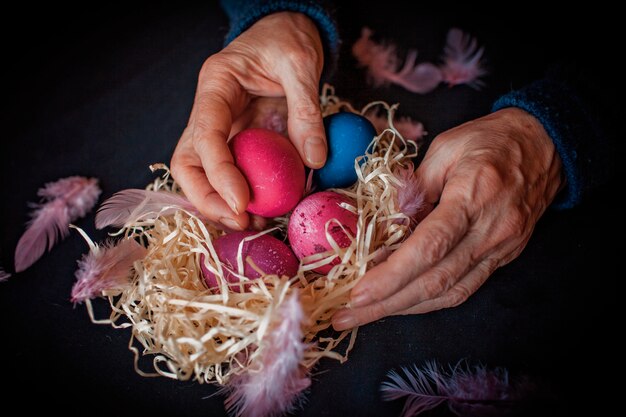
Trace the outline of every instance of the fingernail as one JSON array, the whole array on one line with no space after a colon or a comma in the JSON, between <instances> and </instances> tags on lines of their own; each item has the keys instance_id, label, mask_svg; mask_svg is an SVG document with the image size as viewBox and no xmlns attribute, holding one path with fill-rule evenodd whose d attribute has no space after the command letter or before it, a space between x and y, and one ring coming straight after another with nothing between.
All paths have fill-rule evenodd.
<instances>
[{"instance_id":1,"label":"fingernail","mask_svg":"<svg viewBox=\"0 0 626 417\"><path fill-rule=\"evenodd\" d=\"M228 198L227 202L230 208L232 209L235 214L239 215L240 213L238 209L236 199L233 197L229 197L231 198Z\"/></svg>"},{"instance_id":2,"label":"fingernail","mask_svg":"<svg viewBox=\"0 0 626 417\"><path fill-rule=\"evenodd\" d=\"M357 323L354 317L348 313L343 313L333 318L333 327L337 330L344 330L349 329L355 327Z\"/></svg>"},{"instance_id":3,"label":"fingernail","mask_svg":"<svg viewBox=\"0 0 626 417\"><path fill-rule=\"evenodd\" d=\"M356 308L361 307L370 303L371 302L371 298L367 291L361 291L353 296L350 300L350 307L352 308Z\"/></svg>"},{"instance_id":4,"label":"fingernail","mask_svg":"<svg viewBox=\"0 0 626 417\"><path fill-rule=\"evenodd\" d=\"M222 224L228 228L234 230L242 230L241 226L233 219L227 217L223 217L219 220L221 224Z\"/></svg>"},{"instance_id":5,"label":"fingernail","mask_svg":"<svg viewBox=\"0 0 626 417\"><path fill-rule=\"evenodd\" d=\"M309 164L316 166L322 165L325 161L326 146L323 139L319 137L313 137L306 140L304 147L305 158L306 158Z\"/></svg>"}]
</instances>

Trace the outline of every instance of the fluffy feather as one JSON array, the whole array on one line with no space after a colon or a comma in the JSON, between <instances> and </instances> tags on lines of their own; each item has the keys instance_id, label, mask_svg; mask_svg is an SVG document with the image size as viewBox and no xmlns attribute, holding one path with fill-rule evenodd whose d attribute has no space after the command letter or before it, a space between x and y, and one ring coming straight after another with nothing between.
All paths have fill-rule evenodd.
<instances>
[{"instance_id":1,"label":"fluffy feather","mask_svg":"<svg viewBox=\"0 0 626 417\"><path fill-rule=\"evenodd\" d=\"M483 46L479 48L476 39L456 28L451 28L447 36L447 42L444 51L444 63L442 67L443 80L451 86L462 84L467 84L476 89L480 88L483 84L479 78L483 76L487 73L482 64L481 60L484 50Z\"/></svg>"},{"instance_id":2,"label":"fluffy feather","mask_svg":"<svg viewBox=\"0 0 626 417\"><path fill-rule=\"evenodd\" d=\"M442 404L446 403L451 411L457 415L468 416L482 416L501 415L511 410L517 403L522 401L532 391L532 386L523 380L511 385L506 369L500 368L489 370L482 366L477 366L473 368L459 364L446 372L434 362L427 362L421 369L414 365L410 369L402 368L403 376L395 371L388 372L388 376L392 381L385 381L381 387L383 399L389 401L407 397L402 413L403 417L417 416Z\"/></svg>"},{"instance_id":3,"label":"fluffy feather","mask_svg":"<svg viewBox=\"0 0 626 417\"><path fill-rule=\"evenodd\" d=\"M0 282L3 282L8 280L11 276L11 274L4 271L4 269L0 268Z\"/></svg>"},{"instance_id":4,"label":"fluffy feather","mask_svg":"<svg viewBox=\"0 0 626 417\"><path fill-rule=\"evenodd\" d=\"M451 86L465 84L477 89L483 85L480 78L487 73L482 64L481 59L485 48L478 47L476 39L456 28L452 28L448 33L443 56L443 64L439 66L428 62L416 63L418 52L413 49L409 50L404 61L404 65L399 69L400 59L397 54L397 47L392 43L380 44L372 40L372 31L368 28L364 28L360 37L353 46L352 51L360 66L366 67L368 71L368 76L375 86L391 83L401 86L409 91L420 94L425 94L432 91L443 81Z\"/></svg>"},{"instance_id":5,"label":"fluffy feather","mask_svg":"<svg viewBox=\"0 0 626 417\"><path fill-rule=\"evenodd\" d=\"M415 174L413 164L409 163L406 167L399 169L396 173L402 184L402 185L397 188L397 203L399 211L409 217L414 223L417 219L417 215L424 206L424 191L421 189L419 180Z\"/></svg>"},{"instance_id":6,"label":"fluffy feather","mask_svg":"<svg viewBox=\"0 0 626 417\"><path fill-rule=\"evenodd\" d=\"M271 130L284 135L287 133L287 121L285 116L280 113L276 110L272 110L264 116L263 124L262 127L266 129Z\"/></svg>"},{"instance_id":7,"label":"fluffy feather","mask_svg":"<svg viewBox=\"0 0 626 417\"><path fill-rule=\"evenodd\" d=\"M417 56L417 51L411 49L407 55L403 68L398 72L393 71L388 76L389 81L398 85L413 93L424 94L428 93L435 89L443 79L443 75L440 69L432 63L425 62L419 64L415 64Z\"/></svg>"},{"instance_id":8,"label":"fluffy feather","mask_svg":"<svg viewBox=\"0 0 626 417\"><path fill-rule=\"evenodd\" d=\"M438 67L430 63L424 63L416 64L417 50L409 50L403 67L399 69L400 60L397 55L396 46L392 44L379 44L371 39L373 32L368 28L363 28L361 36L353 46L352 51L359 64L368 69L368 74L374 85L393 83L399 85L412 92L423 94L430 92L442 81L443 75Z\"/></svg>"},{"instance_id":9,"label":"fluffy feather","mask_svg":"<svg viewBox=\"0 0 626 417\"><path fill-rule=\"evenodd\" d=\"M402 136L404 139L416 141L420 141L427 133L424 129L423 124L408 117L401 117L399 118L394 118L394 126ZM388 120L386 116L379 113L375 109L365 113L364 116L372 123L379 134L388 127Z\"/></svg>"},{"instance_id":10,"label":"fluffy feather","mask_svg":"<svg viewBox=\"0 0 626 417\"><path fill-rule=\"evenodd\" d=\"M15 253L15 272L21 272L30 266L43 255L46 250L50 250L59 238L67 237L69 224L82 217L94 207L101 192L96 179L75 176L48 183L38 191L38 195L43 199L43 203L31 205L34 209L26 231L19 240Z\"/></svg>"},{"instance_id":11,"label":"fluffy feather","mask_svg":"<svg viewBox=\"0 0 626 417\"><path fill-rule=\"evenodd\" d=\"M375 86L390 82L387 78L389 72L397 67L397 63L398 59L394 45L385 45L379 44L371 39L373 31L365 26L362 30L361 37L355 43L352 48L352 53L360 65L367 68L370 79Z\"/></svg>"},{"instance_id":12,"label":"fluffy feather","mask_svg":"<svg viewBox=\"0 0 626 417\"><path fill-rule=\"evenodd\" d=\"M135 261L144 258L147 252L145 248L132 239L124 239L115 244L109 241L102 246L94 245L89 239L90 249L88 254L83 255L82 259L78 261L78 268L75 274L77 280L72 289L71 301L75 303L80 303L101 295L103 290L121 289L129 285L129 273Z\"/></svg>"},{"instance_id":13,"label":"fluffy feather","mask_svg":"<svg viewBox=\"0 0 626 417\"><path fill-rule=\"evenodd\" d=\"M261 417L278 416L296 409L300 393L310 385L310 379L307 373L300 365L306 347L302 340L303 336L301 325L304 315L296 292L288 296L278 310L271 329L262 340L249 369L246 373L233 377L225 389L230 393L225 402L226 408L231 415L249 417Z\"/></svg>"},{"instance_id":14,"label":"fluffy feather","mask_svg":"<svg viewBox=\"0 0 626 417\"><path fill-rule=\"evenodd\" d=\"M117 193L103 203L96 214L96 227L99 229L109 226L120 227L126 227L131 224L152 220L160 216L170 215L181 208L197 216L202 217L195 207L184 197L173 193L160 191L160 192L137 189L127 189Z\"/></svg>"}]
</instances>

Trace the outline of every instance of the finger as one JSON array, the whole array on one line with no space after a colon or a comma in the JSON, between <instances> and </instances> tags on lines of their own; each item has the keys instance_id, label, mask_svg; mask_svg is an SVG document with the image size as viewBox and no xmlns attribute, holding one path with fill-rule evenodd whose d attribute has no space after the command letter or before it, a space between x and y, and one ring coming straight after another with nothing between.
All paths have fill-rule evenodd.
<instances>
[{"instance_id":1,"label":"finger","mask_svg":"<svg viewBox=\"0 0 626 417\"><path fill-rule=\"evenodd\" d=\"M175 175L176 181L180 184L191 203L200 210L200 212L210 220L222 223L225 226L234 230L242 230L248 225L248 216L245 212L238 215L234 214L231 209L219 194L216 193L209 183L203 168L199 166L183 165L176 171Z\"/></svg>"},{"instance_id":2,"label":"finger","mask_svg":"<svg viewBox=\"0 0 626 417\"><path fill-rule=\"evenodd\" d=\"M227 143L233 119L233 115L241 113L244 103L240 97L234 92L227 90L222 85L218 88L211 84L206 84L198 91L191 121L190 120L193 147L199 156L207 178L212 187L226 202L235 214L242 213L246 208L249 201L249 188L245 178L235 165L233 158ZM209 211L207 207L200 208Z\"/></svg>"},{"instance_id":3,"label":"finger","mask_svg":"<svg viewBox=\"0 0 626 417\"><path fill-rule=\"evenodd\" d=\"M427 151L423 161L421 162L416 170L416 177L419 178L421 186L425 194L424 199L426 203L433 204L438 202L440 197L450 170L455 162L449 152L439 152L438 150L445 139L441 134L435 138Z\"/></svg>"},{"instance_id":4,"label":"finger","mask_svg":"<svg viewBox=\"0 0 626 417\"><path fill-rule=\"evenodd\" d=\"M502 264L493 258L486 258L477 265L462 279L455 285L442 295L434 299L424 301L416 305L394 314L399 315L422 314L446 308L458 306L464 302L483 285L490 275Z\"/></svg>"},{"instance_id":5,"label":"finger","mask_svg":"<svg viewBox=\"0 0 626 417\"><path fill-rule=\"evenodd\" d=\"M361 307L378 301L382 301L406 287L413 280L430 269L446 256L465 236L468 230L469 222L464 208L454 202L438 205L415 229L411 236L384 262L370 270L366 274L351 292L351 306L356 307Z\"/></svg>"},{"instance_id":6,"label":"finger","mask_svg":"<svg viewBox=\"0 0 626 417\"><path fill-rule=\"evenodd\" d=\"M305 164L312 168L319 168L324 165L327 155L326 139L319 102L318 89L319 76L308 73L300 73L296 71L290 71L282 81L287 101L288 111L288 131L290 139L298 150Z\"/></svg>"},{"instance_id":7,"label":"finger","mask_svg":"<svg viewBox=\"0 0 626 417\"><path fill-rule=\"evenodd\" d=\"M434 266L419 276L411 274L411 280L400 288L394 293L385 298L377 300L365 305L354 306L339 313L333 319L333 325L337 330L341 330L368 323L399 312L429 300L436 299L449 290L483 260L488 249L481 244L484 239L479 233L470 233L443 259ZM395 284L396 276L387 276L379 280L384 286Z\"/></svg>"}]
</instances>

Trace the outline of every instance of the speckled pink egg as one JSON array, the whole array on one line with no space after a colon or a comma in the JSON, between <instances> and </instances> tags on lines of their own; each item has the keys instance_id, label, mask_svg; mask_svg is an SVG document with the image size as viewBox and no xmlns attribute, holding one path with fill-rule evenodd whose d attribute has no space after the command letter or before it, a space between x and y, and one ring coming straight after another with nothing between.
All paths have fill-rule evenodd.
<instances>
[{"instance_id":1,"label":"speckled pink egg","mask_svg":"<svg viewBox=\"0 0 626 417\"><path fill-rule=\"evenodd\" d=\"M340 206L341 203L347 203L354 206L355 202L347 197L331 191L323 191L311 195L302 200L294 210L290 218L288 229L289 242L296 256L300 259L313 254L327 251L333 249L326 238L325 225L331 219L336 219L352 237L356 236L358 216L350 211ZM332 222L329 226L329 233L341 248L345 248L351 244L351 239L338 224ZM333 263L314 269L318 273L327 274L333 266L339 263L340 259L335 259Z\"/></svg>"},{"instance_id":2,"label":"speckled pink egg","mask_svg":"<svg viewBox=\"0 0 626 417\"><path fill-rule=\"evenodd\" d=\"M242 253L244 261L244 275L251 279L260 278L259 273L244 260L249 256L256 266L267 274L285 275L291 277L296 275L300 263L289 247L277 238L266 234L258 237L243 244ZM229 269L237 273L237 253L240 242L245 238L256 234L259 232L247 231L234 232L221 236L213 242L216 253L223 265L225 278L230 283L239 283L239 278L227 270ZM202 272L208 287L214 291L219 292L217 277L204 266L204 255L202 255L200 261ZM233 291L240 292L240 286L232 286Z\"/></svg>"},{"instance_id":3,"label":"speckled pink egg","mask_svg":"<svg viewBox=\"0 0 626 417\"><path fill-rule=\"evenodd\" d=\"M251 197L246 211L265 217L274 217L286 214L296 206L303 195L305 184L305 171L303 163L296 149L292 144L289 139L273 131L259 128L251 128L240 132L232 138L229 144L236 164L246 178L250 187Z\"/></svg>"}]
</instances>

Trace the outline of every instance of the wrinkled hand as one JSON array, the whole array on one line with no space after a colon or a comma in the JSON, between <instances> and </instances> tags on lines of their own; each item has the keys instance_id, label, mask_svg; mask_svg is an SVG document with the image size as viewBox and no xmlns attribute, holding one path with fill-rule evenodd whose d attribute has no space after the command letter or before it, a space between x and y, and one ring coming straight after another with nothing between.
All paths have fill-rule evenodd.
<instances>
[{"instance_id":1,"label":"wrinkled hand","mask_svg":"<svg viewBox=\"0 0 626 417\"><path fill-rule=\"evenodd\" d=\"M319 168L324 164L326 157L326 144L318 97L319 82L323 65L323 50L319 34L313 22L303 15L289 12L283 12L270 15L260 20L234 40L222 51L208 58L201 69L194 103L188 125L184 131L171 160L172 174L192 203L210 220L218 221L232 229L244 229L250 220L245 210L249 201L249 187L242 174L235 166L227 142L232 135L254 123L255 113L254 101L263 97L286 98L288 113L288 134L308 167Z\"/></svg>"},{"instance_id":2,"label":"wrinkled hand","mask_svg":"<svg viewBox=\"0 0 626 417\"><path fill-rule=\"evenodd\" d=\"M416 228L409 238L383 263L369 270L351 292L350 308L335 313L332 325L339 331L392 315L424 313L461 304L482 285L494 270L516 258L525 246L539 218L554 198L561 186L561 162L551 140L539 122L521 109L507 108L442 133L434 140L416 172L426 192L426 201L435 204L434 208Z\"/></svg>"}]
</instances>

